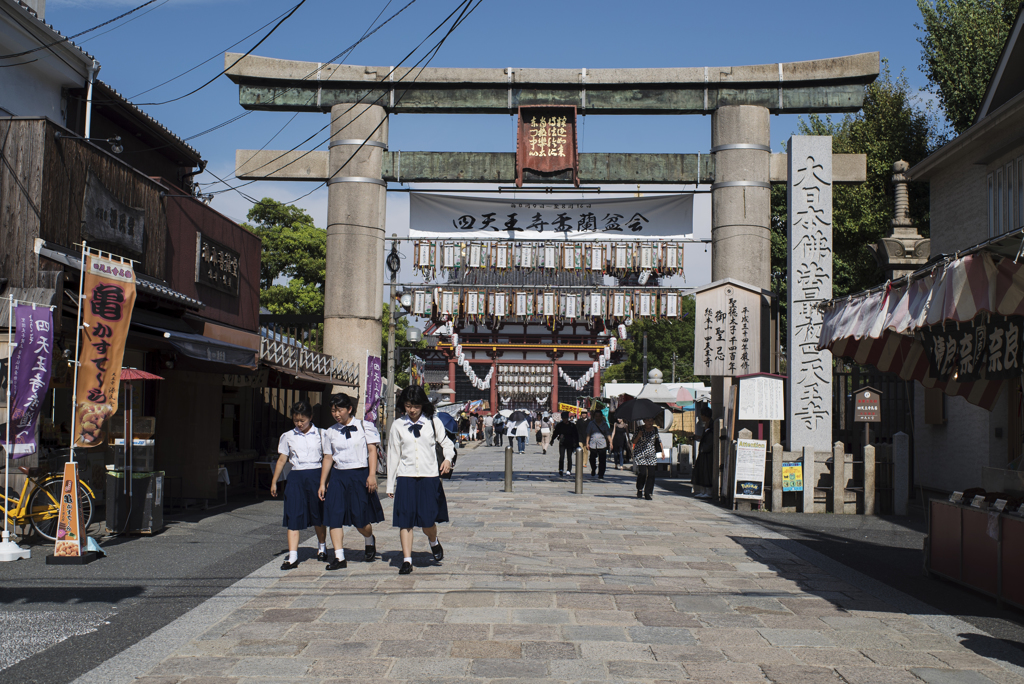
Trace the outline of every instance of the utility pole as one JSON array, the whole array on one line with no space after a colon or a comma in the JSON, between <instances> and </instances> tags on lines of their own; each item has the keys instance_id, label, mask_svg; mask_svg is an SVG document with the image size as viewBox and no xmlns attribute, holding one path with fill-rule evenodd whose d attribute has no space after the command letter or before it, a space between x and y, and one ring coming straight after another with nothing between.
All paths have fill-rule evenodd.
<instances>
[{"instance_id":1,"label":"utility pole","mask_svg":"<svg viewBox=\"0 0 1024 684\"><path fill-rule=\"evenodd\" d=\"M641 380L642 384L646 384L648 380L648 359L647 336L646 330L643 335L643 343L642 366L642 378Z\"/></svg>"},{"instance_id":2,"label":"utility pole","mask_svg":"<svg viewBox=\"0 0 1024 684\"><path fill-rule=\"evenodd\" d=\"M383 422L384 434L387 434L394 417L395 393L395 345L397 280L400 269L400 261L397 251L397 242L393 240L391 252L386 259L386 265L390 273L390 288L389 305L387 383L386 409ZM397 234L393 233L392 237L397 239Z\"/></svg>"},{"instance_id":3,"label":"utility pole","mask_svg":"<svg viewBox=\"0 0 1024 684\"><path fill-rule=\"evenodd\" d=\"M676 383L676 367L677 353L673 351L672 358L672 383Z\"/></svg>"}]
</instances>

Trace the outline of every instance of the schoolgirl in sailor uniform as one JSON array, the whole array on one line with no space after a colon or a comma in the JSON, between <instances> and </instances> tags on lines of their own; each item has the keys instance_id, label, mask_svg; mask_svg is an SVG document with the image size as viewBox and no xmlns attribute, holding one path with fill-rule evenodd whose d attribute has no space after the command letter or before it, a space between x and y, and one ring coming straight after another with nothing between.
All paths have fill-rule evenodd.
<instances>
[{"instance_id":1,"label":"schoolgirl in sailor uniform","mask_svg":"<svg viewBox=\"0 0 1024 684\"><path fill-rule=\"evenodd\" d=\"M376 554L372 523L383 522L385 518L377 493L376 469L380 442L379 432L372 423L354 418L355 401L349 395L335 394L331 400L331 412L337 423L330 428L323 430L323 449L324 455L318 495L324 503L324 523L329 529L336 558L325 568L329 571L347 567L343 545L343 526L353 525L365 537L364 562L374 561Z\"/></svg>"},{"instance_id":2,"label":"schoolgirl in sailor uniform","mask_svg":"<svg viewBox=\"0 0 1024 684\"><path fill-rule=\"evenodd\" d=\"M291 414L295 428L283 434L279 442L279 456L275 469L270 490L273 497L277 497L277 482L286 463L290 462L292 466L285 489L283 525L289 529L287 535L289 554L281 567L282 571L298 567L298 548L300 532L310 526L314 527L318 540L317 560L326 561L326 531L322 519L322 503L317 494L323 453L322 432L311 422L312 410L306 401L298 401L291 407Z\"/></svg>"},{"instance_id":3,"label":"schoolgirl in sailor uniform","mask_svg":"<svg viewBox=\"0 0 1024 684\"><path fill-rule=\"evenodd\" d=\"M398 405L404 407L405 415L393 421L388 440L388 473L387 494L394 499L393 514L393 526L399 528L403 559L399 574L412 573L412 527L421 527L429 540L433 557L437 561L443 560L443 549L437 537L436 523L449 521L447 505L440 477L450 471L455 448L439 421L434 416L434 409L421 386L412 385L404 390L398 400ZM440 444L444 458L439 468L434 444Z\"/></svg>"}]
</instances>

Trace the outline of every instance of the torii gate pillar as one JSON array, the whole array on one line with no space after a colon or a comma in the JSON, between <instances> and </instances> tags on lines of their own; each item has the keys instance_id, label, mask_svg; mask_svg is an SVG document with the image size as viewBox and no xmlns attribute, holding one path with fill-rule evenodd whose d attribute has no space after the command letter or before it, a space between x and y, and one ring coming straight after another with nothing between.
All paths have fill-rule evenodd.
<instances>
[{"instance_id":1,"label":"torii gate pillar","mask_svg":"<svg viewBox=\"0 0 1024 684\"><path fill-rule=\"evenodd\" d=\"M358 413L362 415L366 391L366 351L379 356L381 347L384 270L384 248L386 205L386 184L382 179L382 157L389 141L387 111L382 106L341 104L331 107L331 138L329 150L328 213L326 252L324 352L338 358L354 362L361 368Z\"/></svg>"},{"instance_id":2,"label":"torii gate pillar","mask_svg":"<svg viewBox=\"0 0 1024 684\"><path fill-rule=\"evenodd\" d=\"M769 108L749 105L719 106L712 114L712 152L715 156L715 181L712 185L712 281L730 278L767 290L771 288L770 185L770 135ZM726 419L724 408L733 379L727 377L712 377L712 407L716 418Z\"/></svg>"}]
</instances>

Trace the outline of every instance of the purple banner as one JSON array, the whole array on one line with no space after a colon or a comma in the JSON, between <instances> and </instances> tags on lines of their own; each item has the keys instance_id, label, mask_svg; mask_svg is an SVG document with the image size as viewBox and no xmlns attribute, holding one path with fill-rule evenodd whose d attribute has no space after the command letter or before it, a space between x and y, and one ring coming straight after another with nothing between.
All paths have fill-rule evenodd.
<instances>
[{"instance_id":1,"label":"purple banner","mask_svg":"<svg viewBox=\"0 0 1024 684\"><path fill-rule=\"evenodd\" d=\"M382 365L380 357L368 355L367 360L366 387L365 412L364 419L373 422L377 421L379 410L379 406L382 395L383 384L382 379Z\"/></svg>"},{"instance_id":2,"label":"purple banner","mask_svg":"<svg viewBox=\"0 0 1024 684\"><path fill-rule=\"evenodd\" d=\"M33 454L38 450L36 442L36 425L49 384L51 375L53 342L52 313L48 306L17 305L15 309L16 329L16 344L11 359L11 419L10 430L13 445L10 451L13 458Z\"/></svg>"}]
</instances>

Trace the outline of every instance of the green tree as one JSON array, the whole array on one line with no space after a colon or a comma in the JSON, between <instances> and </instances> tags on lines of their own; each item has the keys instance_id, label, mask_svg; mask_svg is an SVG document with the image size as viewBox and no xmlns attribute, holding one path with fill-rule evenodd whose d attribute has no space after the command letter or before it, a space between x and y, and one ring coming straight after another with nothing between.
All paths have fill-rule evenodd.
<instances>
[{"instance_id":1,"label":"green tree","mask_svg":"<svg viewBox=\"0 0 1024 684\"><path fill-rule=\"evenodd\" d=\"M312 218L301 208L264 198L249 210L247 217L252 223L242 225L261 238L262 243L260 283L261 287L260 304L275 314L322 314L324 309L324 286L326 271L326 231L316 227Z\"/></svg>"},{"instance_id":2,"label":"green tree","mask_svg":"<svg viewBox=\"0 0 1024 684\"><path fill-rule=\"evenodd\" d=\"M894 195L891 181L893 163L902 159L913 165L927 156L936 139L934 124L926 111L914 103L909 85L903 72L896 78L892 78L887 62L883 60L880 77L866 88L864 107L856 116L845 115L840 121L814 115L800 121L798 133L802 135L832 135L834 153L858 153L867 155L867 181L859 184L836 184L833 188L833 295L838 297L879 284L881 274L876 261L867 247L889 233L894 212ZM771 250L772 258L772 289L779 294L783 318L781 330L785 339L787 327L784 320L787 294L787 195L785 185L775 185L772 190ZM910 184L910 214L923 235L928 235L928 189L920 184Z\"/></svg>"},{"instance_id":3,"label":"green tree","mask_svg":"<svg viewBox=\"0 0 1024 684\"><path fill-rule=\"evenodd\" d=\"M646 319L636 319L628 329L628 339L618 342L626 358L624 362L610 366L602 374L602 383L616 381L634 383L647 381L643 376L643 336L646 331L648 338L648 370L661 369L665 382L671 381L672 357L676 354L676 382L693 382L701 380L693 375L695 298L690 296L683 298L680 318L652 320Z\"/></svg>"},{"instance_id":4,"label":"green tree","mask_svg":"<svg viewBox=\"0 0 1024 684\"><path fill-rule=\"evenodd\" d=\"M1021 4L1022 0L916 0L923 17L923 25L916 25L924 34L918 40L922 47L923 64L919 67L929 80L928 90L936 95L946 117L956 134L960 134L974 123Z\"/></svg>"}]
</instances>

